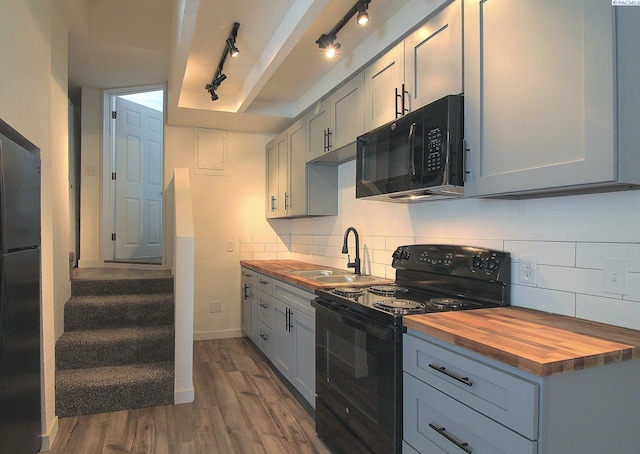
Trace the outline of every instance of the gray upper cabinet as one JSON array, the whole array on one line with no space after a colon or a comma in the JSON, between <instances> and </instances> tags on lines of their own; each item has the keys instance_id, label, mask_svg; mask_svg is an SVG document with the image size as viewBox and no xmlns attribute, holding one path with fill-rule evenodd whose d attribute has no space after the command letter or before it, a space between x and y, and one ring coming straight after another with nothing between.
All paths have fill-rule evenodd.
<instances>
[{"instance_id":1,"label":"gray upper cabinet","mask_svg":"<svg viewBox=\"0 0 640 454\"><path fill-rule=\"evenodd\" d=\"M369 131L394 119L401 103L396 96L402 88L404 81L404 42L401 42L366 68L364 72L365 82L364 92L365 96L365 117L364 122L365 130Z\"/></svg>"},{"instance_id":2,"label":"gray upper cabinet","mask_svg":"<svg viewBox=\"0 0 640 454\"><path fill-rule=\"evenodd\" d=\"M287 130L279 135L267 144L266 150L267 170L267 210L266 214L267 218L275 218L285 216L287 212L286 205L289 192L288 175L288 161L289 157L288 146L288 139Z\"/></svg>"},{"instance_id":3,"label":"gray upper cabinet","mask_svg":"<svg viewBox=\"0 0 640 454\"><path fill-rule=\"evenodd\" d=\"M327 144L328 131L330 126L330 113L328 107L329 103L328 98L316 104L306 115L307 133L308 147L307 145L307 162L312 161L321 157L330 150Z\"/></svg>"},{"instance_id":4,"label":"gray upper cabinet","mask_svg":"<svg viewBox=\"0 0 640 454\"><path fill-rule=\"evenodd\" d=\"M359 73L308 112L306 116L308 137L307 161L341 162L354 157L355 153L335 153L346 146L355 142L356 138L364 132L364 73Z\"/></svg>"},{"instance_id":5,"label":"gray upper cabinet","mask_svg":"<svg viewBox=\"0 0 640 454\"><path fill-rule=\"evenodd\" d=\"M404 45L405 57L405 95L407 99L405 103L405 108L413 110L426 105L447 95L463 93L462 12L462 0L456 0L434 15L419 28L405 39Z\"/></svg>"},{"instance_id":6,"label":"gray upper cabinet","mask_svg":"<svg viewBox=\"0 0 640 454\"><path fill-rule=\"evenodd\" d=\"M371 130L405 114L447 95L461 93L463 88L462 19L462 0L455 0L433 15L420 27L365 69L365 130Z\"/></svg>"},{"instance_id":7,"label":"gray upper cabinet","mask_svg":"<svg viewBox=\"0 0 640 454\"><path fill-rule=\"evenodd\" d=\"M583 188L640 183L640 171L634 162L637 158L638 128L625 121L633 118L636 123L640 113L640 94L637 84L640 62L632 46L640 41L640 11L636 8L620 8L599 0L541 0L533 2L513 2L501 0L467 0L464 9L464 66L465 120L468 174L464 189L467 195L484 196L564 191Z\"/></svg>"},{"instance_id":8,"label":"gray upper cabinet","mask_svg":"<svg viewBox=\"0 0 640 454\"><path fill-rule=\"evenodd\" d=\"M267 191L266 208L266 218L287 218L337 214L337 165L323 165L307 164L306 160L307 146L307 130L304 116L266 145L266 187Z\"/></svg>"}]
</instances>

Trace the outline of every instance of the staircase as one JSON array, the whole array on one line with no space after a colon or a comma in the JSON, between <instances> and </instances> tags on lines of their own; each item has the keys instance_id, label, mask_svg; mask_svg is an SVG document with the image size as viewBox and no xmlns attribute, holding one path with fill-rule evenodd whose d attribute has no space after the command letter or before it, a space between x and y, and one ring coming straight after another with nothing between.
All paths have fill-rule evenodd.
<instances>
[{"instance_id":1,"label":"staircase","mask_svg":"<svg viewBox=\"0 0 640 454\"><path fill-rule=\"evenodd\" d=\"M65 305L63 334L56 343L56 414L61 417L117 411L128 409L172 404L174 400L174 302L172 277L126 279L93 279L72 281L72 297Z\"/></svg>"}]
</instances>

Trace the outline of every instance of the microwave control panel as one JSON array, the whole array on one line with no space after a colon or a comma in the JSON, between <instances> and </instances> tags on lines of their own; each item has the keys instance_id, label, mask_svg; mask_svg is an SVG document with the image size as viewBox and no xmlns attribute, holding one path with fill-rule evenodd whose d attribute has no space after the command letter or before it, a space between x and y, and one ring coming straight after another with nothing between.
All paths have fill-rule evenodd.
<instances>
[{"instance_id":1,"label":"microwave control panel","mask_svg":"<svg viewBox=\"0 0 640 454\"><path fill-rule=\"evenodd\" d=\"M439 172L442 168L442 155L441 151L442 145L442 130L439 128L435 128L428 131L427 138L426 163L426 172L428 173Z\"/></svg>"}]
</instances>

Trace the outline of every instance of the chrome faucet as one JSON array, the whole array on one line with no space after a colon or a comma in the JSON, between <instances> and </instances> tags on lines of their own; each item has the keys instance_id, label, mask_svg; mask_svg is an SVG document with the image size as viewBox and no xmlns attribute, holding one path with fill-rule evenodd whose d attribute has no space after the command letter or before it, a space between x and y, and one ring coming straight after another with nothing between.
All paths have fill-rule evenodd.
<instances>
[{"instance_id":1,"label":"chrome faucet","mask_svg":"<svg viewBox=\"0 0 640 454\"><path fill-rule=\"evenodd\" d=\"M348 237L350 232L353 232L355 237L355 259L352 263L349 254L348 259L347 268L354 268L354 273L360 276L361 272L361 266L359 254L359 236L357 230L353 227L349 227L345 232L343 245L342 250L342 254L348 254Z\"/></svg>"}]
</instances>

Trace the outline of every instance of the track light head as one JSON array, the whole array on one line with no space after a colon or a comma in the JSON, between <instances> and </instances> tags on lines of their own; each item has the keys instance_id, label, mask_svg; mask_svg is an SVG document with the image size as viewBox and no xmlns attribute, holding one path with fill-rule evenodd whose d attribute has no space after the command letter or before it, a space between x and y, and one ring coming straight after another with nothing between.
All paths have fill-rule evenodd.
<instances>
[{"instance_id":1,"label":"track light head","mask_svg":"<svg viewBox=\"0 0 640 454\"><path fill-rule=\"evenodd\" d=\"M217 89L224 80L226 80L227 76L223 73L222 73L215 77L212 83L213 87Z\"/></svg>"},{"instance_id":2,"label":"track light head","mask_svg":"<svg viewBox=\"0 0 640 454\"><path fill-rule=\"evenodd\" d=\"M329 45L326 49L326 57L330 59L334 58L338 50L340 49L341 45L338 43L334 43Z\"/></svg>"},{"instance_id":3,"label":"track light head","mask_svg":"<svg viewBox=\"0 0 640 454\"><path fill-rule=\"evenodd\" d=\"M365 25L369 20L369 16L367 11L370 0L359 0L357 6L357 12L358 10L357 19L357 23L360 25Z\"/></svg>"},{"instance_id":4,"label":"track light head","mask_svg":"<svg viewBox=\"0 0 640 454\"><path fill-rule=\"evenodd\" d=\"M235 45L235 40L230 37L226 41L229 54L233 59L239 55L239 50Z\"/></svg>"},{"instance_id":5,"label":"track light head","mask_svg":"<svg viewBox=\"0 0 640 454\"><path fill-rule=\"evenodd\" d=\"M327 58L334 58L336 53L341 47L339 43L335 43L336 36L333 34L323 34L316 42L321 49L325 49L326 54Z\"/></svg>"}]
</instances>

